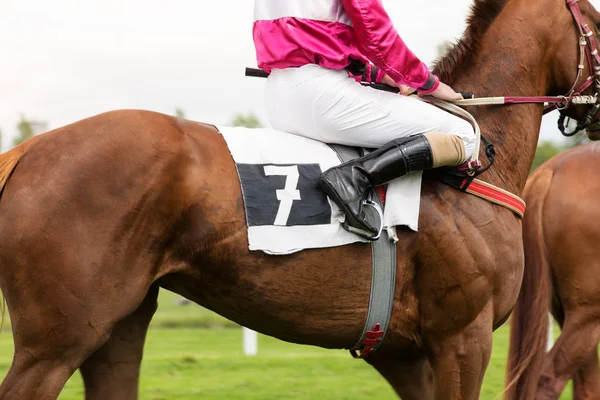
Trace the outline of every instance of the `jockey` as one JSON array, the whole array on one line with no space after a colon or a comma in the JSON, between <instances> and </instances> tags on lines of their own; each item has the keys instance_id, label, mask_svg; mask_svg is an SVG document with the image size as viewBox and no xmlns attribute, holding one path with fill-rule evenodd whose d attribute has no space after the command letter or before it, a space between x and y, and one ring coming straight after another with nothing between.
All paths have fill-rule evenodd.
<instances>
[{"instance_id":1,"label":"jockey","mask_svg":"<svg viewBox=\"0 0 600 400\"><path fill-rule=\"evenodd\" d=\"M459 100L463 97L438 79L408 48L396 31L380 0L255 0L253 35L259 68L271 73L266 84L266 109L269 121L274 128L325 142L378 149L362 157L327 170L320 176L320 185L326 193L346 214L346 228L370 238L379 230L366 220L362 208L362 202L372 186L381 185L413 171L463 164L471 155L475 145L475 133L470 123L424 102L415 96L406 96L412 88L423 94L449 101ZM359 85L363 72L366 80L398 87L402 96Z\"/></svg>"}]
</instances>

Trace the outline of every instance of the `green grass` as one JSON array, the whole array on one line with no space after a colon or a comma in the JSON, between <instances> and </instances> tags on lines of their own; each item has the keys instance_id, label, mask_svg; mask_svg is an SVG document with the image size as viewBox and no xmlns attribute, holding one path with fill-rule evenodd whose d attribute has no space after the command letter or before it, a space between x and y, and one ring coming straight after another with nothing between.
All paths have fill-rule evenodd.
<instances>
[{"instance_id":1,"label":"green grass","mask_svg":"<svg viewBox=\"0 0 600 400\"><path fill-rule=\"evenodd\" d=\"M177 304L181 299L178 295L161 289L159 300L159 307L151 323L151 329L172 328L192 328L196 329L200 328L207 329L238 328L239 325L220 316L193 303L188 303L184 305Z\"/></svg>"},{"instance_id":2,"label":"green grass","mask_svg":"<svg viewBox=\"0 0 600 400\"><path fill-rule=\"evenodd\" d=\"M259 355L254 357L245 357L242 353L242 329L226 329L237 326L212 313L191 304L180 306L175 304L176 296L165 292L161 295L159 309L148 334L142 370L140 399L238 399L250 400L289 399L362 399L374 397L383 400L396 398L392 390L375 370L362 361L352 359L347 351L337 350L327 350L315 347L290 344L259 334ZM505 325L495 333L492 357L485 379L480 399L492 399L502 391L505 361L508 347L508 330ZM6 329L0 335L0 377L6 373L12 357L12 338ZM60 399L83 399L83 388L80 376L76 373L67 384ZM561 399L570 399L570 388ZM214 329L199 329L195 327L211 327Z\"/></svg>"}]
</instances>

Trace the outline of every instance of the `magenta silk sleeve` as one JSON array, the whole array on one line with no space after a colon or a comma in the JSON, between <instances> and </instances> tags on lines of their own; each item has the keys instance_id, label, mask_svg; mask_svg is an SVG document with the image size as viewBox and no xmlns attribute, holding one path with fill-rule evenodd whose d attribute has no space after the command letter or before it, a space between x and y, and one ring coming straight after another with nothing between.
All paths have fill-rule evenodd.
<instances>
[{"instance_id":1,"label":"magenta silk sleeve","mask_svg":"<svg viewBox=\"0 0 600 400\"><path fill-rule=\"evenodd\" d=\"M342 0L343 7L351 20L355 31L360 51L378 67L386 73L398 84L404 84L414 88L420 88L426 84L430 76L430 72L428 68L407 46L400 37L392 23L380 0Z\"/></svg>"}]
</instances>

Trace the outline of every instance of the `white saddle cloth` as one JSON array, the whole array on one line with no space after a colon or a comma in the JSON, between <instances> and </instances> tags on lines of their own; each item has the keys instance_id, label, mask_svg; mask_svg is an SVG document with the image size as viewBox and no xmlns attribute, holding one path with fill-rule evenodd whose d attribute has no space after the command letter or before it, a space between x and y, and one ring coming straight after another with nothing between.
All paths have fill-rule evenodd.
<instances>
[{"instance_id":1,"label":"white saddle cloth","mask_svg":"<svg viewBox=\"0 0 600 400\"><path fill-rule=\"evenodd\" d=\"M317 180L320 173L340 163L337 153L326 144L307 138L271 129L255 129L219 126L219 130L224 137L237 168L243 195L248 229L249 249L263 251L269 254L290 254L304 249L333 247L367 240L343 230L344 213L317 188ZM393 232L395 226L404 225L417 232L419 213L422 173L415 172L390 182L387 188L384 215L384 227Z\"/></svg>"}]
</instances>

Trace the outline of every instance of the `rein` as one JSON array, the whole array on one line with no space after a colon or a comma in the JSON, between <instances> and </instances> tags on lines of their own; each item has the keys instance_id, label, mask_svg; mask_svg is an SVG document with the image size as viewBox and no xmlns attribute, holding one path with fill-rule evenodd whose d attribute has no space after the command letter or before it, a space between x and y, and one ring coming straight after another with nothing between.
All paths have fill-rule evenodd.
<instances>
[{"instance_id":1,"label":"rein","mask_svg":"<svg viewBox=\"0 0 600 400\"><path fill-rule=\"evenodd\" d=\"M571 136L584 129L600 130L600 122L593 120L600 111L600 56L594 34L584 19L577 0L567 0L567 4L572 14L580 33L579 44L580 50L577 76L571 89L566 95L560 96L501 97L489 97L485 98L460 100L453 103L457 105L464 106L498 105L515 104L545 104L544 114L558 109L561 115L558 121L558 128L564 136ZM568 132L565 121L568 117L563 112L572 105L592 105L583 120L578 121L575 130ZM586 58L590 69L590 74L582 84L578 86L583 74ZM581 95L588 88L595 84L595 95Z\"/></svg>"}]
</instances>

